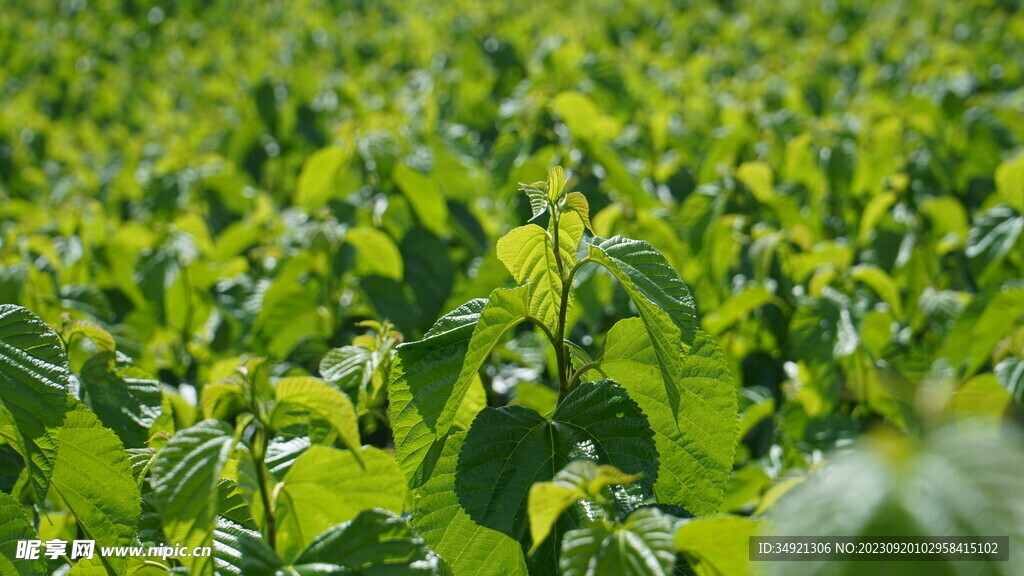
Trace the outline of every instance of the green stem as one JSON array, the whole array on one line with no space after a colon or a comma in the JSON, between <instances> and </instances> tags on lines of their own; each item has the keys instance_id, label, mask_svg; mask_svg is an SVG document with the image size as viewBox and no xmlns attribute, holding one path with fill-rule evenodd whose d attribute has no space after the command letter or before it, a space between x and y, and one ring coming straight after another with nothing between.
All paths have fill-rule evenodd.
<instances>
[{"instance_id":1,"label":"green stem","mask_svg":"<svg viewBox=\"0 0 1024 576\"><path fill-rule=\"evenodd\" d=\"M276 525L271 497L268 491L268 482L264 462L266 451L269 441L269 436L263 426L259 424L254 441L254 457L261 498L264 509L267 541L271 549L276 549Z\"/></svg>"}]
</instances>

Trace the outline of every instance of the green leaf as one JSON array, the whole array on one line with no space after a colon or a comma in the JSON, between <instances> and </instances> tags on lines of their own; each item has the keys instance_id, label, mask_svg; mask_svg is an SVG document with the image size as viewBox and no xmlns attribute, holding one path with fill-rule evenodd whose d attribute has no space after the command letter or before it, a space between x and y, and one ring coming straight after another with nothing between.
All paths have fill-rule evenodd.
<instances>
[{"instance_id":1,"label":"green leaf","mask_svg":"<svg viewBox=\"0 0 1024 576\"><path fill-rule=\"evenodd\" d=\"M427 543L446 563L454 576L527 576L527 569L519 543L510 537L495 530L481 526L473 521L459 503L455 491L455 479L458 456L462 451L466 435L458 432L449 438L431 478L414 493L414 507L412 522Z\"/></svg>"},{"instance_id":2,"label":"green leaf","mask_svg":"<svg viewBox=\"0 0 1024 576\"><path fill-rule=\"evenodd\" d=\"M223 576L257 576L262 575L273 576L284 563L277 555L263 540L259 532L248 528L236 522L223 517L218 517L213 535L213 558L217 574Z\"/></svg>"},{"instance_id":3,"label":"green leaf","mask_svg":"<svg viewBox=\"0 0 1024 576\"><path fill-rule=\"evenodd\" d=\"M211 546L214 526L215 499L217 492L217 480L236 444L232 429L224 423L214 420L204 420L194 426L178 431L158 454L152 468L150 480L154 495L154 501L161 517L166 541L189 546ZM213 566L211 558L188 557L180 559L195 576L210 576Z\"/></svg>"},{"instance_id":4,"label":"green leaf","mask_svg":"<svg viewBox=\"0 0 1024 576\"><path fill-rule=\"evenodd\" d=\"M2 304L0 308L0 402L10 415L16 432L8 431L3 433L10 444L21 454L30 470L30 476L36 495L40 502L44 499L53 470L56 448L51 430L60 427L64 419L68 386L70 375L66 353L56 333L36 315L21 306Z\"/></svg>"},{"instance_id":5,"label":"green leaf","mask_svg":"<svg viewBox=\"0 0 1024 576\"><path fill-rule=\"evenodd\" d=\"M460 406L469 386L488 357L503 335L529 317L527 300L530 286L521 286L513 289L497 289L492 292L476 323L457 379L454 383L437 422L436 436L443 437L448 433L458 407Z\"/></svg>"},{"instance_id":6,"label":"green leaf","mask_svg":"<svg viewBox=\"0 0 1024 576\"><path fill-rule=\"evenodd\" d=\"M249 409L242 386L238 381L229 378L219 382L205 385L202 390L201 397L201 404L204 417L222 420L228 420L239 413Z\"/></svg>"},{"instance_id":7,"label":"green leaf","mask_svg":"<svg viewBox=\"0 0 1024 576\"><path fill-rule=\"evenodd\" d=\"M385 233L377 229L368 227L356 227L347 231L345 238L345 242L353 247L357 254L353 273L360 276L379 276L399 281L403 280L404 272L403 261L400 250L392 238Z\"/></svg>"},{"instance_id":8,"label":"green leaf","mask_svg":"<svg viewBox=\"0 0 1024 576\"><path fill-rule=\"evenodd\" d=\"M601 490L607 486L626 484L638 481L642 476L625 474L612 466L600 466L585 459L571 462L556 474L552 481L535 483L530 488L528 500L528 509L530 525L530 533L533 544L529 553L532 554L545 540L561 514L573 504L582 499L594 500L602 497Z\"/></svg>"},{"instance_id":9,"label":"green leaf","mask_svg":"<svg viewBox=\"0 0 1024 576\"><path fill-rule=\"evenodd\" d=\"M1011 396L1018 405L1024 406L1024 360L1014 357L1008 357L995 366L994 371L1000 384Z\"/></svg>"},{"instance_id":10,"label":"green leaf","mask_svg":"<svg viewBox=\"0 0 1024 576\"><path fill-rule=\"evenodd\" d=\"M616 236L607 240L596 237L589 241L589 258L605 267L614 275L630 297L639 312L656 353L657 362L664 382L672 382L682 377L681 353L693 344L696 331L696 315L694 301L688 289L663 256L648 243ZM665 389L672 411L678 414L680 398L677 388L666 384Z\"/></svg>"},{"instance_id":11,"label":"green leaf","mask_svg":"<svg viewBox=\"0 0 1024 576\"><path fill-rule=\"evenodd\" d=\"M319 373L324 380L333 384L346 391L357 391L369 382L373 369L373 354L368 349L349 345L329 350L321 360L319 364Z\"/></svg>"},{"instance_id":12,"label":"green leaf","mask_svg":"<svg viewBox=\"0 0 1024 576\"><path fill-rule=\"evenodd\" d=\"M656 481L658 455L647 419L622 388L609 381L580 384L568 394L549 420L530 410L519 406L489 407L480 412L469 431L459 459L455 485L460 502L474 521L520 540L525 540L528 531L527 496L533 483L549 481L572 460L590 460L614 466L629 474L642 474L642 483L648 488Z\"/></svg>"},{"instance_id":13,"label":"green leaf","mask_svg":"<svg viewBox=\"0 0 1024 576\"><path fill-rule=\"evenodd\" d=\"M641 319L631 318L616 323L608 333L605 352L601 360L601 367L610 378L620 383L639 405L650 422L660 455L658 481L654 488L660 502L683 506L693 514L709 514L718 511L730 473L738 439L736 390L727 365L718 347L701 331L688 354L680 360L681 370L670 380L664 380L658 362L657 352ZM673 406L665 387L671 387L682 401Z\"/></svg>"},{"instance_id":14,"label":"green leaf","mask_svg":"<svg viewBox=\"0 0 1024 576\"><path fill-rule=\"evenodd\" d=\"M96 324L89 322L76 320L71 322L71 328L67 335L69 343L75 335L81 335L93 342L99 352L114 352L116 348L115 340L111 334Z\"/></svg>"},{"instance_id":15,"label":"green leaf","mask_svg":"<svg viewBox=\"0 0 1024 576\"><path fill-rule=\"evenodd\" d=\"M30 540L39 539L26 513L25 507L12 497L4 492L0 492L0 573L7 575L28 576L41 575L46 573L45 561L42 556L36 560L29 560L25 559L15 560L17 545L18 540Z\"/></svg>"},{"instance_id":16,"label":"green leaf","mask_svg":"<svg viewBox=\"0 0 1024 576\"><path fill-rule=\"evenodd\" d=\"M57 454L50 489L58 494L75 516L87 537L111 546L127 546L134 542L141 510L139 489L132 472L128 453L114 432L104 427L96 416L84 405L69 397L69 409L63 426L54 433L57 449ZM126 564L124 558L103 558L103 564L116 572Z\"/></svg>"},{"instance_id":17,"label":"green leaf","mask_svg":"<svg viewBox=\"0 0 1024 576\"><path fill-rule=\"evenodd\" d=\"M588 201L585 195L579 192L571 192L566 197L565 206L576 212L580 217L585 228L593 232L593 229L590 218L590 210Z\"/></svg>"},{"instance_id":18,"label":"green leaf","mask_svg":"<svg viewBox=\"0 0 1024 576\"><path fill-rule=\"evenodd\" d=\"M691 520L677 529L674 537L676 551L684 554L697 576L729 576L749 573L749 538L759 533L762 522L748 517L728 516L716 516Z\"/></svg>"},{"instance_id":19,"label":"green leaf","mask_svg":"<svg viewBox=\"0 0 1024 576\"><path fill-rule=\"evenodd\" d=\"M518 283L529 285L529 301L527 307L529 314L535 317L553 333L556 329L563 285L562 274L555 259L553 237L549 231L533 223L512 230L497 241L497 255ZM583 236L583 222L578 213L569 212L561 215L559 222L559 235L560 253L563 269L567 272L576 262L577 249Z\"/></svg>"},{"instance_id":20,"label":"green leaf","mask_svg":"<svg viewBox=\"0 0 1024 576\"><path fill-rule=\"evenodd\" d=\"M566 180L564 169L560 166L555 166L549 169L546 184L548 199L551 203L557 203L561 197L565 188Z\"/></svg>"},{"instance_id":21,"label":"green leaf","mask_svg":"<svg viewBox=\"0 0 1024 576\"><path fill-rule=\"evenodd\" d=\"M446 432L439 432L438 421L458 377L476 323L487 300L479 299L465 304L441 318L426 334L423 340L403 344L397 348L388 386L389 414L394 436L396 458L411 487L418 486L427 480L443 447Z\"/></svg>"},{"instance_id":22,"label":"green leaf","mask_svg":"<svg viewBox=\"0 0 1024 576\"><path fill-rule=\"evenodd\" d=\"M548 210L548 201L545 182L535 182L537 183L529 184L519 183L519 189L526 194L530 203L532 215L531 220L536 218Z\"/></svg>"},{"instance_id":23,"label":"green leaf","mask_svg":"<svg viewBox=\"0 0 1024 576\"><path fill-rule=\"evenodd\" d=\"M278 549L285 558L295 557L313 537L334 525L351 520L362 510L369 508L382 508L401 513L406 497L406 488L403 476L393 458L379 449L372 447L365 448L363 465L354 458L354 453L320 446L312 446L297 459L286 474L279 489L276 513L279 526Z\"/></svg>"},{"instance_id":24,"label":"green leaf","mask_svg":"<svg viewBox=\"0 0 1024 576\"><path fill-rule=\"evenodd\" d=\"M404 195L417 217L424 227L439 236L445 236L448 232L448 210L445 199L440 186L430 177L422 174L404 164L395 164L392 174L392 179Z\"/></svg>"},{"instance_id":25,"label":"green leaf","mask_svg":"<svg viewBox=\"0 0 1024 576\"><path fill-rule=\"evenodd\" d=\"M1004 205L997 205L978 216L970 230L965 254L982 270L986 272L999 263L1015 246L1019 248L1018 240L1024 230L1024 216Z\"/></svg>"},{"instance_id":26,"label":"green leaf","mask_svg":"<svg viewBox=\"0 0 1024 576\"><path fill-rule=\"evenodd\" d=\"M163 395L160 383L138 368L118 357L115 352L102 352L91 357L82 367L80 376L84 400L106 426L114 430L127 447L137 448L144 446L150 436L150 428L162 413Z\"/></svg>"},{"instance_id":27,"label":"green leaf","mask_svg":"<svg viewBox=\"0 0 1024 576\"><path fill-rule=\"evenodd\" d=\"M351 521L334 527L319 535L298 558L295 563L299 573L304 573L303 568L331 565L347 569L361 576L393 576L440 575L440 570L436 556L432 555L421 539L409 526L405 520L381 510L364 510ZM343 572L326 572L337 575Z\"/></svg>"},{"instance_id":28,"label":"green leaf","mask_svg":"<svg viewBox=\"0 0 1024 576\"><path fill-rule=\"evenodd\" d=\"M775 296L763 286L757 285L751 285L746 287L739 293L732 296L703 319L703 325L709 334L716 336L722 333L734 324L750 317L755 310L773 301Z\"/></svg>"},{"instance_id":29,"label":"green leaf","mask_svg":"<svg viewBox=\"0 0 1024 576\"><path fill-rule=\"evenodd\" d=\"M1019 213L1024 214L1024 152L1015 157L1000 163L995 172L996 189L1001 201L1013 208Z\"/></svg>"},{"instance_id":30,"label":"green leaf","mask_svg":"<svg viewBox=\"0 0 1024 576\"><path fill-rule=\"evenodd\" d=\"M672 539L672 527L670 519L654 508L641 508L630 515L624 524L616 526L599 523L567 532L562 543L562 552L559 564L563 576L601 576L613 574L617 576L671 576L675 562L675 556Z\"/></svg>"},{"instance_id":31,"label":"green leaf","mask_svg":"<svg viewBox=\"0 0 1024 576\"><path fill-rule=\"evenodd\" d=\"M349 158L351 152L333 145L313 153L304 164L299 176L296 192L295 202L305 210L311 212L321 207L341 191L338 181L339 173L343 165Z\"/></svg>"},{"instance_id":32,"label":"green leaf","mask_svg":"<svg viewBox=\"0 0 1024 576\"><path fill-rule=\"evenodd\" d=\"M350 399L345 394L321 380L310 377L286 377L277 381L275 389L276 404L270 418L272 425L276 425L290 406L305 409L330 424L338 433L344 445L350 450L357 461L362 462L361 443L358 421L355 409Z\"/></svg>"},{"instance_id":33,"label":"green leaf","mask_svg":"<svg viewBox=\"0 0 1024 576\"><path fill-rule=\"evenodd\" d=\"M904 312L900 296L899 288L896 283L891 277L878 267L866 264L861 264L854 267L851 271L851 276L856 280L862 282L868 286L885 302L890 306L897 320L903 320Z\"/></svg>"}]
</instances>

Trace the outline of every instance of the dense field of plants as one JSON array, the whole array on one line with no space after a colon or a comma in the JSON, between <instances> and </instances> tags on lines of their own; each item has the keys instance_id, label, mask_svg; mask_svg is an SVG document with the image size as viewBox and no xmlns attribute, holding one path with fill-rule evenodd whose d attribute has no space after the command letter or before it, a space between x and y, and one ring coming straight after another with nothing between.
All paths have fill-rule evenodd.
<instances>
[{"instance_id":1,"label":"dense field of plants","mask_svg":"<svg viewBox=\"0 0 1024 576\"><path fill-rule=\"evenodd\" d=\"M520 3L489 0L273 1L0 1L0 574L483 575L1024 574L1024 9L1019 0L931 2L641 0ZM869 536L1010 536L1010 561L983 563L748 562L748 537L758 534ZM103 546L213 547L212 556L48 556L47 542L80 540ZM24 558L26 540L43 543L37 558Z\"/></svg>"}]
</instances>

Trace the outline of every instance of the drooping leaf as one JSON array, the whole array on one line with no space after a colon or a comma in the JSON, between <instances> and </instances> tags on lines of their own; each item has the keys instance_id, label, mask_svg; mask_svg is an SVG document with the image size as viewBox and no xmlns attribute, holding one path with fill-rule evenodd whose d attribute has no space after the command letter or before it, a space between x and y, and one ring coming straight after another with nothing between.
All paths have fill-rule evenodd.
<instances>
[{"instance_id":1,"label":"drooping leaf","mask_svg":"<svg viewBox=\"0 0 1024 576\"><path fill-rule=\"evenodd\" d=\"M69 399L69 408L63 426L54 433L57 452L50 490L56 492L67 505L88 537L111 546L128 546L134 542L141 510L139 489L132 472L128 453L113 431L104 427L99 420L86 406L75 400ZM103 565L117 571L125 565L125 558L102 558Z\"/></svg>"},{"instance_id":2,"label":"drooping leaf","mask_svg":"<svg viewBox=\"0 0 1024 576\"><path fill-rule=\"evenodd\" d=\"M45 561L42 556L38 560L19 559L15 560L18 541L39 539L29 519L24 506L8 494L0 491L0 573L21 576L38 576L46 573Z\"/></svg>"},{"instance_id":3,"label":"drooping leaf","mask_svg":"<svg viewBox=\"0 0 1024 576\"><path fill-rule=\"evenodd\" d=\"M671 576L675 562L675 554L673 546L672 526L669 518L654 508L641 508L630 515L626 522L619 526L611 526L605 523L596 523L567 532L562 542L560 565L562 576L600 576L614 574L618 576Z\"/></svg>"},{"instance_id":4,"label":"drooping leaf","mask_svg":"<svg viewBox=\"0 0 1024 576\"><path fill-rule=\"evenodd\" d=\"M191 547L211 545L214 527L215 497L217 493L217 480L235 446L233 431L224 423L214 420L204 420L194 426L178 431L158 454L152 468L150 480L154 495L154 501L161 517L166 541ZM197 576L211 576L213 569L212 558L187 557L180 560Z\"/></svg>"},{"instance_id":5,"label":"drooping leaf","mask_svg":"<svg viewBox=\"0 0 1024 576\"><path fill-rule=\"evenodd\" d=\"M528 409L517 406L484 409L477 417L469 431L459 459L455 486L460 502L474 521L526 542L528 528L527 495L533 483L549 481L572 460L589 460L614 466L628 474L642 474L641 483L649 488L656 481L658 455L647 419L622 388L609 381L579 385L571 391L549 420Z\"/></svg>"},{"instance_id":6,"label":"drooping leaf","mask_svg":"<svg viewBox=\"0 0 1024 576\"><path fill-rule=\"evenodd\" d=\"M596 237L589 241L589 258L607 268L623 287L639 312L656 354L657 362L664 381L669 382L680 378L683 369L680 363L681 352L693 344L696 331L696 317L694 301L687 287L661 254L648 243L616 236L607 240ZM678 412L680 399L675 387L666 385L665 390L670 405L674 412Z\"/></svg>"},{"instance_id":7,"label":"drooping leaf","mask_svg":"<svg viewBox=\"0 0 1024 576\"><path fill-rule=\"evenodd\" d=\"M149 438L149 430L161 413L163 404L163 395L160 383L140 369L118 357L115 352L102 352L90 358L81 369L80 380L83 392L83 398L105 425L115 431L127 447L142 447Z\"/></svg>"},{"instance_id":8,"label":"drooping leaf","mask_svg":"<svg viewBox=\"0 0 1024 576\"><path fill-rule=\"evenodd\" d=\"M213 536L213 559L217 575L225 576L272 576L284 563L264 541L260 533L224 517L217 517Z\"/></svg>"},{"instance_id":9,"label":"drooping leaf","mask_svg":"<svg viewBox=\"0 0 1024 576\"><path fill-rule=\"evenodd\" d=\"M320 446L312 446L297 459L284 477L278 493L278 504L275 512L279 524L278 549L285 558L293 558L318 534L337 524L351 520L362 510L370 508L383 508L398 513L402 511L406 493L405 481L393 458L377 448L367 447L364 453L365 468L354 457L354 453Z\"/></svg>"},{"instance_id":10,"label":"drooping leaf","mask_svg":"<svg viewBox=\"0 0 1024 576\"><path fill-rule=\"evenodd\" d=\"M204 417L222 420L228 420L239 413L249 409L241 383L231 377L222 381L205 385L201 394L201 405Z\"/></svg>"},{"instance_id":11,"label":"drooping leaf","mask_svg":"<svg viewBox=\"0 0 1024 576\"><path fill-rule=\"evenodd\" d=\"M403 344L397 348L388 386L389 414L394 436L396 458L411 488L418 486L428 479L444 445L445 433L439 432L438 422L458 375L480 313L487 301L479 298L463 305L440 319L422 340Z\"/></svg>"},{"instance_id":12,"label":"drooping leaf","mask_svg":"<svg viewBox=\"0 0 1024 576\"><path fill-rule=\"evenodd\" d=\"M1024 231L1024 216L1005 205L997 205L978 216L970 230L967 245L965 252L983 273L995 266L1006 257L1015 246L1020 247L1018 240Z\"/></svg>"},{"instance_id":13,"label":"drooping leaf","mask_svg":"<svg viewBox=\"0 0 1024 576\"><path fill-rule=\"evenodd\" d=\"M577 213L580 217L585 228L593 232L593 227L591 224L589 203L585 195L579 192L572 192L566 195L565 205Z\"/></svg>"},{"instance_id":14,"label":"drooping leaf","mask_svg":"<svg viewBox=\"0 0 1024 576\"><path fill-rule=\"evenodd\" d=\"M698 332L696 340L686 356L681 359L681 371L671 381L664 381L658 366L657 352L641 319L633 318L619 321L609 332L601 365L608 377L619 382L639 405L650 422L660 455L658 481L654 489L661 503L681 505L694 514L709 514L718 510L730 472L738 439L736 390L724 358L713 341L702 332ZM676 409L665 391L666 387L672 387L680 399Z\"/></svg>"},{"instance_id":15,"label":"drooping leaf","mask_svg":"<svg viewBox=\"0 0 1024 576\"><path fill-rule=\"evenodd\" d=\"M465 442L466 433L456 433L449 439L430 479L415 491L413 523L431 549L441 556L454 576L526 576L527 569L519 543L507 535L475 523L459 503L455 490L455 481L458 456Z\"/></svg>"},{"instance_id":16,"label":"drooping leaf","mask_svg":"<svg viewBox=\"0 0 1024 576\"><path fill-rule=\"evenodd\" d=\"M674 539L675 549L686 557L697 576L726 576L749 573L749 539L760 531L762 522L748 517L730 516L715 516L691 520L677 528Z\"/></svg>"},{"instance_id":17,"label":"drooping leaf","mask_svg":"<svg viewBox=\"0 0 1024 576\"><path fill-rule=\"evenodd\" d=\"M0 307L0 401L13 421L13 430L0 425L0 431L25 460L36 495L40 502L44 499L53 470L56 448L51 432L62 424L66 407L65 401L70 373L66 353L56 333L38 317L24 307L2 303Z\"/></svg>"},{"instance_id":18,"label":"drooping leaf","mask_svg":"<svg viewBox=\"0 0 1024 576\"><path fill-rule=\"evenodd\" d=\"M1024 406L1024 360L1014 357L1010 357L1005 359L995 366L994 371L1000 384L1011 396L1018 405Z\"/></svg>"},{"instance_id":19,"label":"drooping leaf","mask_svg":"<svg viewBox=\"0 0 1024 576\"><path fill-rule=\"evenodd\" d=\"M275 385L276 404L270 418L271 424L275 423L286 414L289 405L307 410L326 421L339 435L343 443L353 454L357 461L362 462L360 433L355 409L348 396L321 380L310 377L287 377L279 380Z\"/></svg>"}]
</instances>

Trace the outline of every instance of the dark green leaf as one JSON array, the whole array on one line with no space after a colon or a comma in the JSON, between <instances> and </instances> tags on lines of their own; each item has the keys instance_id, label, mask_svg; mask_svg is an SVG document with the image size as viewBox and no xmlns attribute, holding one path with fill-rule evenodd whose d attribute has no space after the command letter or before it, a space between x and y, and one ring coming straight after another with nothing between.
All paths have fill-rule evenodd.
<instances>
[{"instance_id":1,"label":"dark green leaf","mask_svg":"<svg viewBox=\"0 0 1024 576\"><path fill-rule=\"evenodd\" d=\"M150 436L150 428L162 412L163 396L159 382L151 378L142 370L123 360L118 359L115 352L102 352L90 358L82 368L80 381L82 385L83 398L106 426L114 430L126 446L134 448L143 447Z\"/></svg>"},{"instance_id":2,"label":"dark green leaf","mask_svg":"<svg viewBox=\"0 0 1024 576\"><path fill-rule=\"evenodd\" d=\"M456 491L463 506L475 522L523 541L528 541L527 493L533 483L549 481L572 460L589 460L614 466L629 474L643 474L641 481L648 488L656 481L658 455L647 419L623 389L608 381L580 384L568 395L549 420L528 409L517 406L484 409L477 417L469 431L459 459L456 481Z\"/></svg>"},{"instance_id":3,"label":"dark green leaf","mask_svg":"<svg viewBox=\"0 0 1024 576\"><path fill-rule=\"evenodd\" d=\"M670 519L654 508L642 508L633 513L622 526L610 526L604 523L597 523L567 532L563 540L559 565L563 576L602 576L606 575L627 576L671 576L675 562L672 529Z\"/></svg>"},{"instance_id":4,"label":"dark green leaf","mask_svg":"<svg viewBox=\"0 0 1024 576\"><path fill-rule=\"evenodd\" d=\"M21 306L2 304L0 308L0 402L13 420L14 430L0 425L0 430L26 461L36 495L40 501L44 499L53 470L56 448L51 431L61 425L64 419L69 376L67 356L57 334L37 316Z\"/></svg>"}]
</instances>

